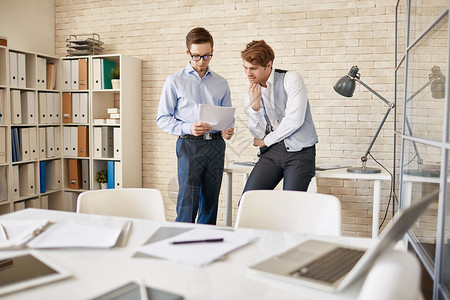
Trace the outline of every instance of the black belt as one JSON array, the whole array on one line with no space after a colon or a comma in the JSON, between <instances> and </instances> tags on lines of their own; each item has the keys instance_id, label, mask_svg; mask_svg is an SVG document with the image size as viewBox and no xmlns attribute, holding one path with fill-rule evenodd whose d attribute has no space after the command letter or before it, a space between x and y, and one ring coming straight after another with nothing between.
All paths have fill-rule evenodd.
<instances>
[{"instance_id":1,"label":"black belt","mask_svg":"<svg viewBox=\"0 0 450 300\"><path fill-rule=\"evenodd\" d=\"M215 133L206 133L202 135L198 136L190 135L190 134L182 136L180 136L180 138L187 139L195 139L208 140L220 138L222 136L220 131Z\"/></svg>"}]
</instances>

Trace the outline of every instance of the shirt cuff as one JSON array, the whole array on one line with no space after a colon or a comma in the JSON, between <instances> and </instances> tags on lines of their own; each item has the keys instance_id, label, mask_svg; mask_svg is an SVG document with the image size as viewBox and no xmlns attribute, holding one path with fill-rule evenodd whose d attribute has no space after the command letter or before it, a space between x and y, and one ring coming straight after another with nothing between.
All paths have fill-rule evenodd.
<instances>
[{"instance_id":1,"label":"shirt cuff","mask_svg":"<svg viewBox=\"0 0 450 300\"><path fill-rule=\"evenodd\" d=\"M183 136L188 134L192 134L191 131L191 125L193 124L189 123L183 123L181 127L181 136Z\"/></svg>"},{"instance_id":2,"label":"shirt cuff","mask_svg":"<svg viewBox=\"0 0 450 300\"><path fill-rule=\"evenodd\" d=\"M264 138L264 142L266 145L266 146L270 147L272 145L276 142L276 137L274 133L272 133L274 132L270 133Z\"/></svg>"}]
</instances>

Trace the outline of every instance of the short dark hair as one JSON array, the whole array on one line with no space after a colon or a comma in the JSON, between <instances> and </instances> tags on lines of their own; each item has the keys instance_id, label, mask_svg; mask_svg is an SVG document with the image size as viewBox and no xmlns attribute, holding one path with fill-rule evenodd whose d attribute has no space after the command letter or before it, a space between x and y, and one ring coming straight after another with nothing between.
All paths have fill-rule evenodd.
<instances>
[{"instance_id":1,"label":"short dark hair","mask_svg":"<svg viewBox=\"0 0 450 300\"><path fill-rule=\"evenodd\" d=\"M213 48L214 44L213 38L209 31L202 27L197 27L193 29L186 35L186 48L190 50L192 44L200 44L209 43L211 44L211 48Z\"/></svg>"},{"instance_id":2,"label":"short dark hair","mask_svg":"<svg viewBox=\"0 0 450 300\"><path fill-rule=\"evenodd\" d=\"M274 51L272 49L264 40L254 40L247 44L245 50L241 51L241 56L244 60L249 62L254 65L259 65L265 67L270 61L274 61L275 57Z\"/></svg>"}]
</instances>

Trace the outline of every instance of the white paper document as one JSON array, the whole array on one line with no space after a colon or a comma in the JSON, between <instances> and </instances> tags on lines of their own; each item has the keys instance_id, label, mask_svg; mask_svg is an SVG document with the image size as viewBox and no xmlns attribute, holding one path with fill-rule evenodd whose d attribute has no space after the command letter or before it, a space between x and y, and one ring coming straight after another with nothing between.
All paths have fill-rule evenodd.
<instances>
[{"instance_id":1,"label":"white paper document","mask_svg":"<svg viewBox=\"0 0 450 300\"><path fill-rule=\"evenodd\" d=\"M246 232L236 232L223 230L200 228L196 228L167 239L146 245L138 249L138 253L144 254L177 262L197 267L206 265L228 253L249 243L256 240L256 235ZM209 239L223 239L223 242L201 242L181 244L171 244L174 242L207 240Z\"/></svg>"},{"instance_id":2,"label":"white paper document","mask_svg":"<svg viewBox=\"0 0 450 300\"><path fill-rule=\"evenodd\" d=\"M199 122L205 122L211 125L213 130L218 130L222 131L227 129L231 127L233 123L234 114L236 109L232 107L227 107L217 106L206 104L199 104Z\"/></svg>"},{"instance_id":3,"label":"white paper document","mask_svg":"<svg viewBox=\"0 0 450 300\"><path fill-rule=\"evenodd\" d=\"M44 232L27 244L28 247L40 249L41 248L109 248L114 247L117 243L120 235L122 231L121 227L116 228L109 226L79 223L69 220L65 221L61 221L51 226Z\"/></svg>"},{"instance_id":4,"label":"white paper document","mask_svg":"<svg viewBox=\"0 0 450 300\"><path fill-rule=\"evenodd\" d=\"M37 220L4 220L0 221L0 250L4 250L17 249L22 248L26 243L39 234L44 230L49 223L49 221L44 219L39 219Z\"/></svg>"}]
</instances>

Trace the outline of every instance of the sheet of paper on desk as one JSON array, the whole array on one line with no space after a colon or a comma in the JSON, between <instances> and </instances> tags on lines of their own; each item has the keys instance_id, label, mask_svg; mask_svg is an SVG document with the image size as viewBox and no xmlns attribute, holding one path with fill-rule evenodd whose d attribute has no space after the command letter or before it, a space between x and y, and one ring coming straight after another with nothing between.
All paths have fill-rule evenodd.
<instances>
[{"instance_id":1,"label":"sheet of paper on desk","mask_svg":"<svg viewBox=\"0 0 450 300\"><path fill-rule=\"evenodd\" d=\"M101 225L77 223L71 220L61 221L50 226L46 231L27 244L28 247L33 248L110 248L116 245L122 230L122 228L113 228Z\"/></svg>"},{"instance_id":2,"label":"sheet of paper on desk","mask_svg":"<svg viewBox=\"0 0 450 300\"><path fill-rule=\"evenodd\" d=\"M30 240L34 237L42 232L49 223L49 220L43 219L39 219L35 220L4 220L0 221L0 250L18 249L22 247Z\"/></svg>"},{"instance_id":3,"label":"sheet of paper on desk","mask_svg":"<svg viewBox=\"0 0 450 300\"><path fill-rule=\"evenodd\" d=\"M324 163L318 163L320 164L316 164L316 170L322 171L327 170L337 169L342 168L346 168L349 166L339 165L341 164Z\"/></svg>"},{"instance_id":4,"label":"sheet of paper on desk","mask_svg":"<svg viewBox=\"0 0 450 300\"><path fill-rule=\"evenodd\" d=\"M206 104L199 104L199 122L206 122L211 125L213 130L220 130L220 131L228 129L232 126L235 110L235 108L231 107L227 107L217 106Z\"/></svg>"},{"instance_id":5,"label":"sheet of paper on desk","mask_svg":"<svg viewBox=\"0 0 450 300\"><path fill-rule=\"evenodd\" d=\"M157 257L197 267L209 264L226 254L251 242L256 240L256 236L247 232L235 232L222 230L202 228L196 228L168 239L146 245L138 249L138 253L146 254L155 257ZM171 242L180 241L186 241L212 239L218 238L223 238L224 242L180 244L175 245Z\"/></svg>"}]
</instances>

